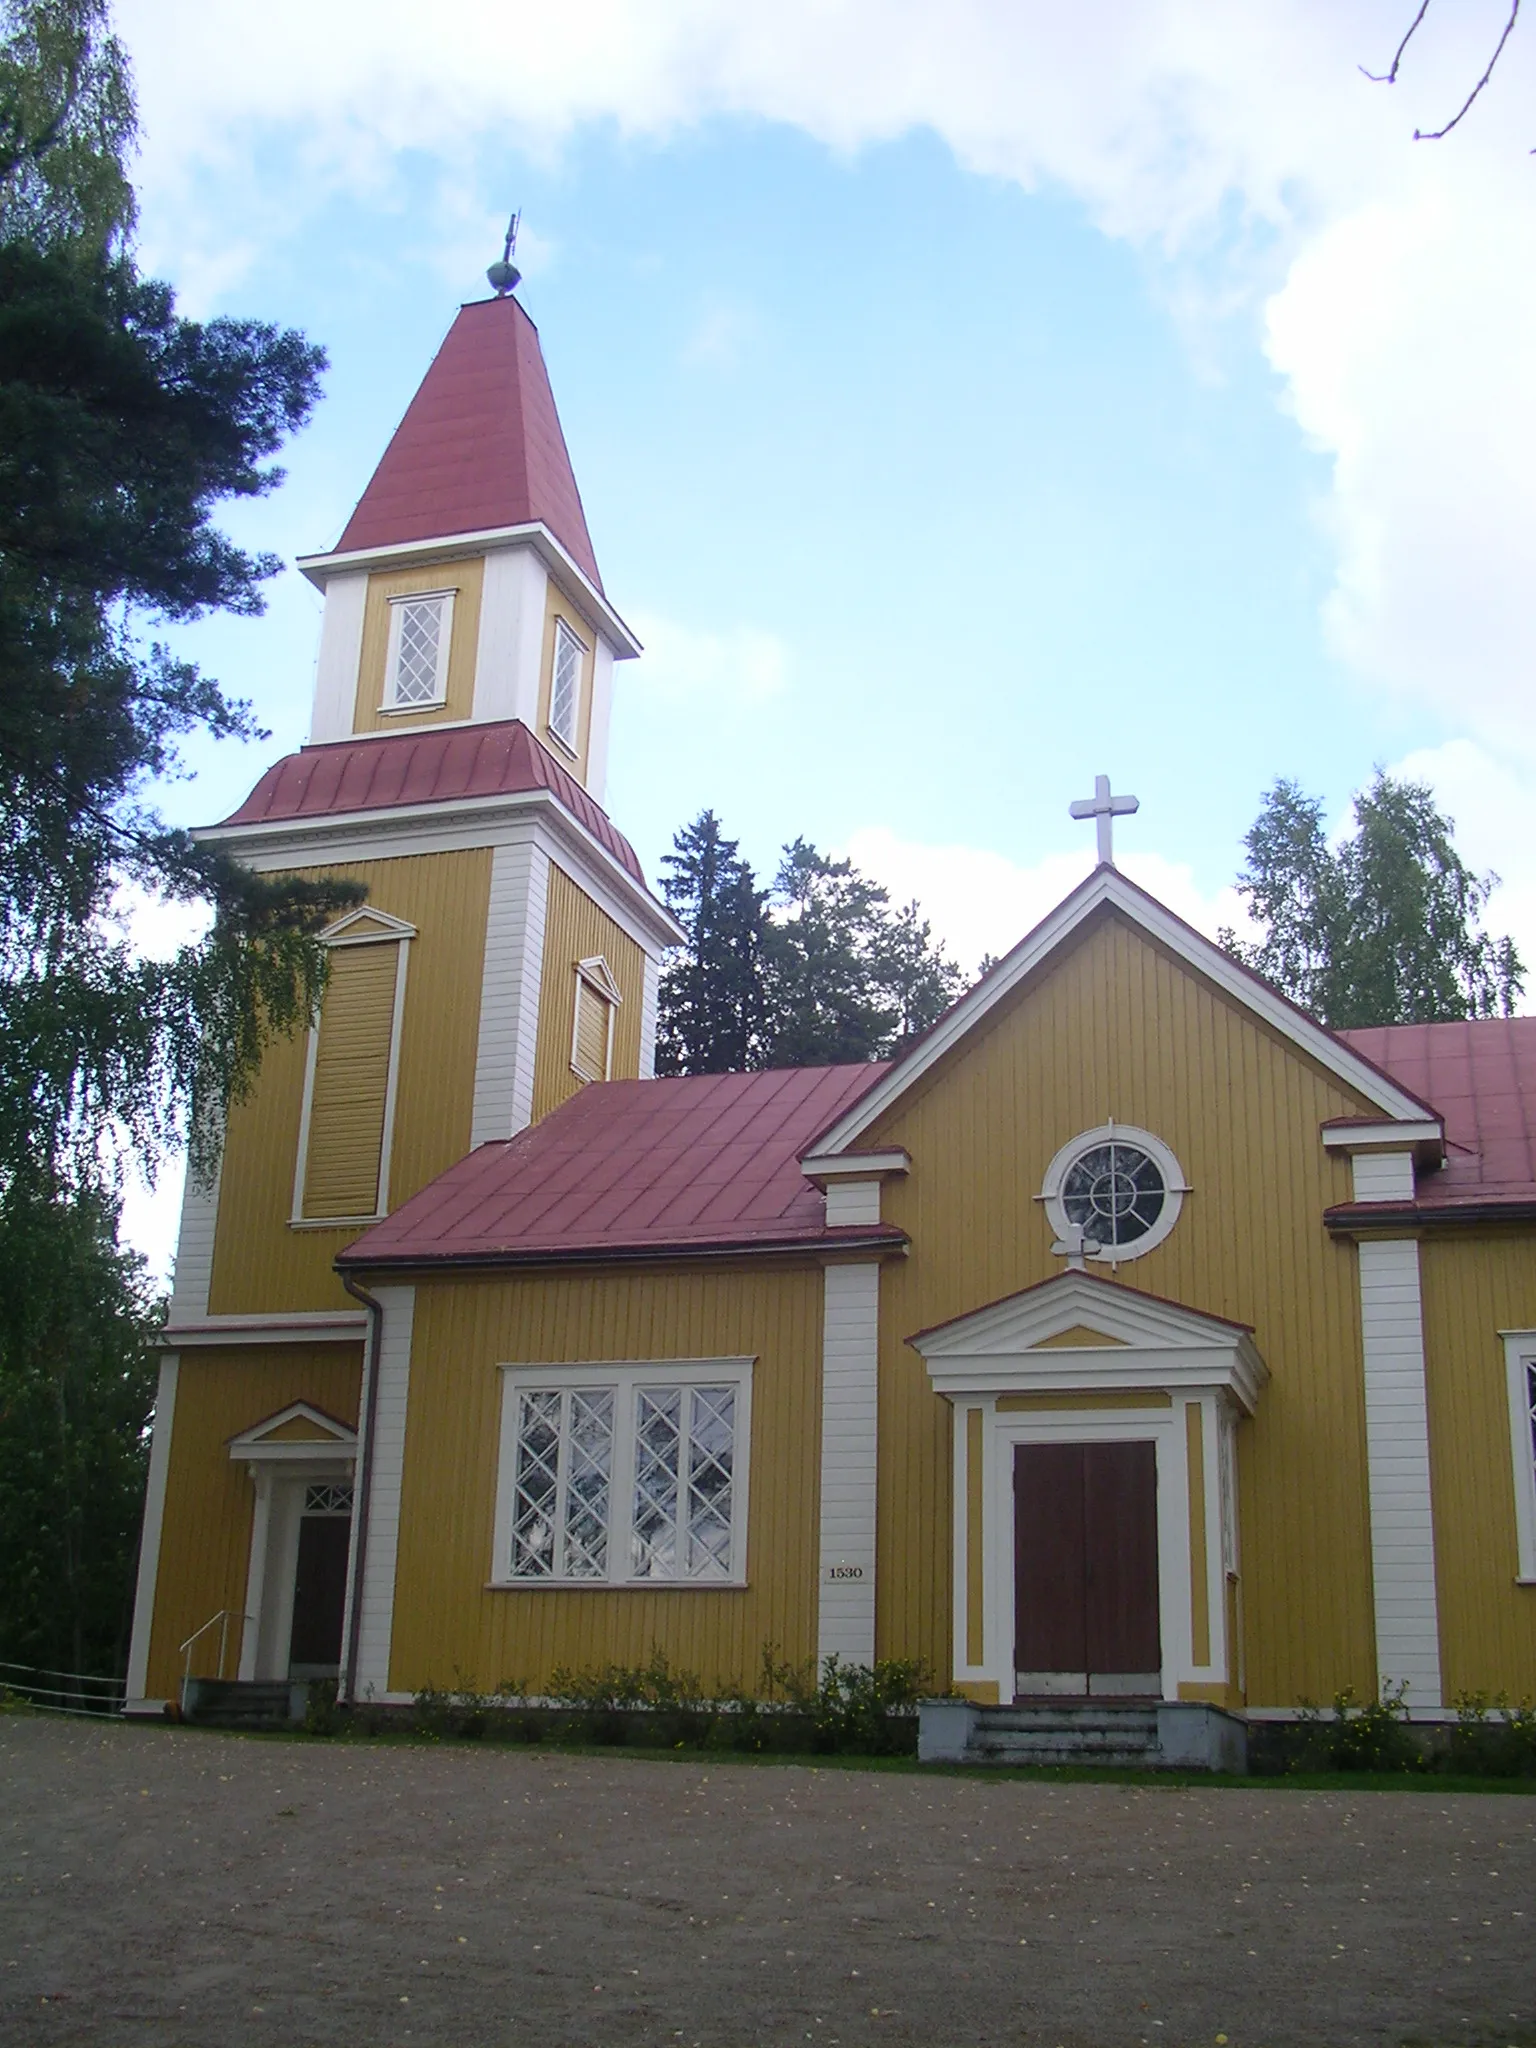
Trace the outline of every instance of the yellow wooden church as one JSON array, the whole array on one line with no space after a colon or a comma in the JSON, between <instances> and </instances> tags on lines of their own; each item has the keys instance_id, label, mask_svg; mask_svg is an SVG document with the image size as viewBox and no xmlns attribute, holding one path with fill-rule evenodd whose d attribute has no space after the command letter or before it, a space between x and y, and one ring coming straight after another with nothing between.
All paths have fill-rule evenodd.
<instances>
[{"instance_id":1,"label":"yellow wooden church","mask_svg":"<svg viewBox=\"0 0 1536 2048\"><path fill-rule=\"evenodd\" d=\"M397 1701L453 1683L539 1695L553 1669L666 1657L712 1683L753 1685L762 1657L920 1658L935 1694L927 1753L970 1754L1003 1712L1065 1707L1160 1714L1164 1756L1228 1758L1245 1721L1391 1685L1425 1718L1469 1692L1536 1693L1536 1019L1329 1033L1119 874L1109 856L1110 795L1100 786L1100 865L893 1064L653 1079L658 969L679 932L602 806L613 666L640 650L603 588L533 323L509 293L461 309L335 550L300 563L325 596L311 738L205 838L260 869L361 878L367 904L335 922L325 1005L308 1033L276 1045L229 1125L218 1185L187 1190L156 1414L129 1678L130 1711L160 1712L192 1677L339 1680L344 1697Z\"/></svg>"}]
</instances>

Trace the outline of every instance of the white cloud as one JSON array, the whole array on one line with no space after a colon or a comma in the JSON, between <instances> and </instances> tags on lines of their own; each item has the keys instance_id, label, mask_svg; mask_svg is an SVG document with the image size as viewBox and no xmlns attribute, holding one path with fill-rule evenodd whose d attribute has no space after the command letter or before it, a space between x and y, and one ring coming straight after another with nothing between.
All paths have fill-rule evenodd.
<instances>
[{"instance_id":1,"label":"white cloud","mask_svg":"<svg viewBox=\"0 0 1536 2048\"><path fill-rule=\"evenodd\" d=\"M930 845L906 839L885 828L869 828L852 834L844 850L860 869L883 884L898 904L916 899L938 937L965 972L974 972L984 954L1004 955L1092 870L1093 852L1075 849L1023 867L1000 854L960 845ZM1152 854L1122 853L1117 860L1125 874L1210 938L1223 926L1246 929L1242 904L1230 887L1211 895L1200 890L1189 868Z\"/></svg>"},{"instance_id":2,"label":"white cloud","mask_svg":"<svg viewBox=\"0 0 1536 2048\"><path fill-rule=\"evenodd\" d=\"M1503 0L1431 8L1395 89L1369 85L1357 67L1384 64L1410 15L1409 0L1086 0L1068 9L1039 0L822 0L580 0L543 10L450 0L426 10L402 0L269 0L258 36L238 0L207 0L193 11L158 0L119 0L137 66L148 138L143 173L151 222L177 222L178 269L211 291L241 258L228 236L230 182L251 194L240 210L242 244L279 237L298 211L341 187L384 209L427 160L442 178L445 251L489 246L464 174L487 141L551 150L586 121L654 137L723 112L785 121L842 150L928 127L969 167L1031 186L1053 181L1081 197L1104 230L1170 257L1161 284L1180 313L1267 300L1267 347L1299 423L1335 466L1324 518L1339 558L1327 624L1338 652L1376 682L1437 706L1457 725L1536 753L1529 685L1536 658L1530 537L1536 526L1536 388L1524 370L1536 317L1536 198L1526 156L1536 33L1519 30L1474 114L1446 143L1412 143L1412 128L1443 122L1481 69L1503 19ZM693 344L709 354L736 341L706 319Z\"/></svg>"},{"instance_id":3,"label":"white cloud","mask_svg":"<svg viewBox=\"0 0 1536 2048\"><path fill-rule=\"evenodd\" d=\"M657 616L637 613L632 621L645 649L645 660L633 687L650 700L674 708L728 715L768 704L784 692L789 676L789 654L784 642L768 631L744 626L721 633L693 628Z\"/></svg>"}]
</instances>

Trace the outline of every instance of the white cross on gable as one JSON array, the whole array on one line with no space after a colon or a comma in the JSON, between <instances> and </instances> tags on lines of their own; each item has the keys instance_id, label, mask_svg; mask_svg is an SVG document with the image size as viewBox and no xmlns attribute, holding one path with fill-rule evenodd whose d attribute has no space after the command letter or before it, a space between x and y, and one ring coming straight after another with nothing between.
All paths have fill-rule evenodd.
<instances>
[{"instance_id":1,"label":"white cross on gable","mask_svg":"<svg viewBox=\"0 0 1536 2048\"><path fill-rule=\"evenodd\" d=\"M1114 816L1134 814L1139 808L1139 799L1133 796L1111 794L1109 776L1096 775L1094 796L1090 799L1074 800L1070 806L1070 814L1075 819L1095 818L1097 831L1097 859L1102 864L1114 865L1112 832Z\"/></svg>"}]
</instances>

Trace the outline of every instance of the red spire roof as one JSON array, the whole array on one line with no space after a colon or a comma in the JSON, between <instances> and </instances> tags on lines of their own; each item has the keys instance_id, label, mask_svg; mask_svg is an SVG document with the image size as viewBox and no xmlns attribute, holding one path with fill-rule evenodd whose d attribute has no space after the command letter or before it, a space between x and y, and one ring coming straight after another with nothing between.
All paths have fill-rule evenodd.
<instances>
[{"instance_id":1,"label":"red spire roof","mask_svg":"<svg viewBox=\"0 0 1536 2048\"><path fill-rule=\"evenodd\" d=\"M462 306L340 538L337 552L361 551L534 522L545 524L599 590L603 588L535 327L519 303L509 296Z\"/></svg>"}]
</instances>

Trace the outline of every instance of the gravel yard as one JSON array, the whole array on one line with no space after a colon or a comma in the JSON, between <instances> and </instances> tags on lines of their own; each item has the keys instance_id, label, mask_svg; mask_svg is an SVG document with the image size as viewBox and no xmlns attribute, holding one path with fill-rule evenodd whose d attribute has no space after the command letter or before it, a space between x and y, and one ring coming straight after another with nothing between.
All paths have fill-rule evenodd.
<instances>
[{"instance_id":1,"label":"gravel yard","mask_svg":"<svg viewBox=\"0 0 1536 2048\"><path fill-rule=\"evenodd\" d=\"M0 2042L242 2046L246 2044L535 2044L1002 2044L1207 2044L1536 2043L1536 1800L1527 1796L1143 1788L721 1762L666 1762L455 1746L296 1743L198 1731L10 1716L0 1719L0 1800L5 1896L0 1909Z\"/></svg>"}]
</instances>

